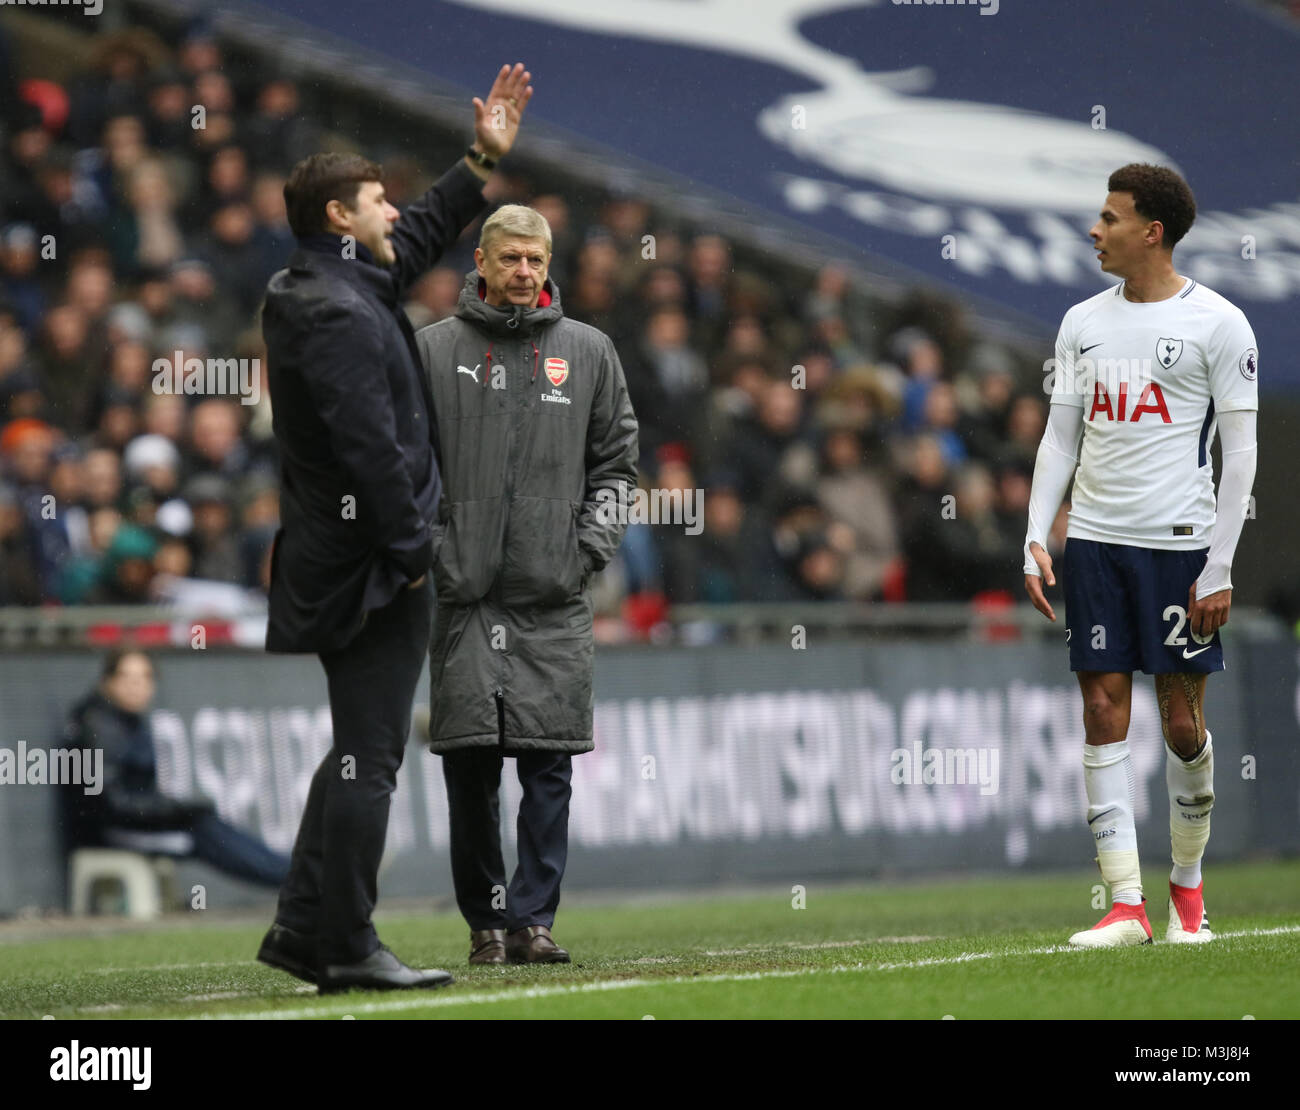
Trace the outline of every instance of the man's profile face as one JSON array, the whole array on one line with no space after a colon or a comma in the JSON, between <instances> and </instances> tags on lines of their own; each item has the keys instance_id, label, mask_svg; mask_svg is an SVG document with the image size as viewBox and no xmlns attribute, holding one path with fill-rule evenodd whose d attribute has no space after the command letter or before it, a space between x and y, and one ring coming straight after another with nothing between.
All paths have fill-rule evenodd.
<instances>
[{"instance_id":1,"label":"man's profile face","mask_svg":"<svg viewBox=\"0 0 1300 1110\"><path fill-rule=\"evenodd\" d=\"M485 302L491 305L518 305L528 308L536 307L547 277L550 259L543 239L503 235L491 239L485 251L483 247L476 248L475 257L478 272L485 282Z\"/></svg>"},{"instance_id":2,"label":"man's profile face","mask_svg":"<svg viewBox=\"0 0 1300 1110\"><path fill-rule=\"evenodd\" d=\"M1102 271L1126 277L1143 256L1152 222L1139 215L1135 207L1133 195L1127 192L1110 192L1107 197L1099 218L1089 232L1095 247L1099 252L1098 260Z\"/></svg>"},{"instance_id":3,"label":"man's profile face","mask_svg":"<svg viewBox=\"0 0 1300 1110\"><path fill-rule=\"evenodd\" d=\"M400 215L397 209L386 201L382 182L361 182L358 188L355 207L350 209L338 201L330 201L327 207L335 231L354 236L356 241L369 249L378 265L386 267L396 262L396 255L389 238L392 227Z\"/></svg>"}]
</instances>

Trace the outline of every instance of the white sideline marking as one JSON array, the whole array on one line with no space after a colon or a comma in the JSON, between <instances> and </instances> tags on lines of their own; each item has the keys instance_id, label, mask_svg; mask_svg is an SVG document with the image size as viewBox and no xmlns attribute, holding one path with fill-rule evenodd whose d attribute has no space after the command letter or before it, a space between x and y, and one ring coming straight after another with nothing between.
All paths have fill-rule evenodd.
<instances>
[{"instance_id":1,"label":"white sideline marking","mask_svg":"<svg viewBox=\"0 0 1300 1110\"><path fill-rule=\"evenodd\" d=\"M124 967L110 967L91 969L95 974L122 974L140 972L176 971L215 968L224 968L255 965L256 961L252 960L241 960L239 961L228 961L147 965Z\"/></svg>"},{"instance_id":2,"label":"white sideline marking","mask_svg":"<svg viewBox=\"0 0 1300 1110\"><path fill-rule=\"evenodd\" d=\"M462 994L415 991L405 997L376 1002L348 1002L340 1000L323 1006L239 1014L197 1015L193 1019L246 1020L291 1019L349 1013L367 1014L541 998L680 984L736 982L817 975L902 970L958 964L983 959L1085 952L1091 950L1063 944L1029 949L1010 949L970 953L885 964L867 964L839 965L827 968L779 969L742 973L614 980L530 988L520 991L504 990ZM1218 933L1215 939L1300 933L1300 924L1270 928Z\"/></svg>"},{"instance_id":3,"label":"white sideline marking","mask_svg":"<svg viewBox=\"0 0 1300 1110\"><path fill-rule=\"evenodd\" d=\"M723 950L705 950L702 954L708 956L724 956L747 955L759 952L780 949L813 950L859 947L874 944L899 944L925 942L945 939L941 936L925 935L909 935L907 936L883 936L857 940L835 941L812 943L787 942L759 943Z\"/></svg>"},{"instance_id":4,"label":"white sideline marking","mask_svg":"<svg viewBox=\"0 0 1300 1110\"><path fill-rule=\"evenodd\" d=\"M152 1000L150 1004L154 1005L233 1000L235 999L260 997L262 992L251 990L244 991L229 991L209 993L191 994L172 999L161 998ZM128 1008L128 1003L105 1003L90 1006L78 1007L74 1013L107 1013L121 1011ZM317 995L314 986L303 984L292 993Z\"/></svg>"}]
</instances>

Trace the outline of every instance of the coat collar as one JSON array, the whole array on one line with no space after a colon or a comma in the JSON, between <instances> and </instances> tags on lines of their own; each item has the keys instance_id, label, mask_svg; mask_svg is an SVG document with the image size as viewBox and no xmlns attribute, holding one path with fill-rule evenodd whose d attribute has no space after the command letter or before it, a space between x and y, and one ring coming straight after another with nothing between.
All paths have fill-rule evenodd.
<instances>
[{"instance_id":1,"label":"coat collar","mask_svg":"<svg viewBox=\"0 0 1300 1110\"><path fill-rule=\"evenodd\" d=\"M533 333L539 328L553 324L562 318L563 312L558 288L549 276L546 281L543 292L549 296L549 303L532 309L526 309L516 306L490 306L483 300L481 279L475 271L469 271L459 297L455 315L469 322L490 336L515 338Z\"/></svg>"},{"instance_id":2,"label":"coat collar","mask_svg":"<svg viewBox=\"0 0 1300 1110\"><path fill-rule=\"evenodd\" d=\"M289 268L293 271L338 277L352 285L374 294L390 307L396 306L397 298L392 273L377 265L370 250L359 242L354 245L356 256L353 260L343 257L342 238L329 232L299 238L297 247L289 261Z\"/></svg>"}]
</instances>

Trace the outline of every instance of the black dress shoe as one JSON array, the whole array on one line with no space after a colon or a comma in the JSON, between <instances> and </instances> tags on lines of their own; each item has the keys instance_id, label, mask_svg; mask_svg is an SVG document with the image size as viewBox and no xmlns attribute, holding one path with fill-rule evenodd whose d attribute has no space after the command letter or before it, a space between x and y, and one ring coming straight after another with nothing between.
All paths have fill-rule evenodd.
<instances>
[{"instance_id":1,"label":"black dress shoe","mask_svg":"<svg viewBox=\"0 0 1300 1110\"><path fill-rule=\"evenodd\" d=\"M449 985L455 980L447 971L435 969L419 970L407 966L382 943L375 952L361 961L349 964L324 966L318 981L319 993L324 994L356 989L381 990L408 989L430 989Z\"/></svg>"},{"instance_id":2,"label":"black dress shoe","mask_svg":"<svg viewBox=\"0 0 1300 1110\"><path fill-rule=\"evenodd\" d=\"M270 927L264 938L256 958L264 964L286 972L308 983L317 984L318 946L315 938L276 923Z\"/></svg>"}]
</instances>

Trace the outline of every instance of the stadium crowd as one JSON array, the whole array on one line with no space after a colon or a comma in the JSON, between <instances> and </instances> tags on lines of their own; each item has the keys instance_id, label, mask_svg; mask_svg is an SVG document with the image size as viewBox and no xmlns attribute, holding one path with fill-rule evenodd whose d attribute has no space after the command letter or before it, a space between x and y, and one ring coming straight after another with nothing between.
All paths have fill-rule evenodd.
<instances>
[{"instance_id":1,"label":"stadium crowd","mask_svg":"<svg viewBox=\"0 0 1300 1110\"><path fill-rule=\"evenodd\" d=\"M86 66L68 81L16 80L5 65L0 236L0 605L119 604L170 598L195 581L241 590L264 589L277 517L277 465L266 382L246 396L181 395L155 389L154 359L265 359L257 313L265 283L293 249L281 188L298 158L340 143L291 78L246 83L228 76L221 44L200 25L170 44L141 27L96 35ZM610 333L620 351L641 430L641 484L645 489L703 491L700 522L635 524L597 586L597 607L644 630L672 603L818 599L964 601L991 592L1018 597L1029 480L1047 409L1040 381L1006 349L976 339L959 305L924 290L887 304L863 295L839 264L810 273L674 218L670 198L578 190L545 168L507 163L488 188L494 203L530 203L548 218L554 233L553 275L567 315ZM472 256L476 225L419 285L407 309L417 329L452 313ZM442 170L395 148L363 151L384 161L387 195L400 208Z\"/></svg>"}]
</instances>

